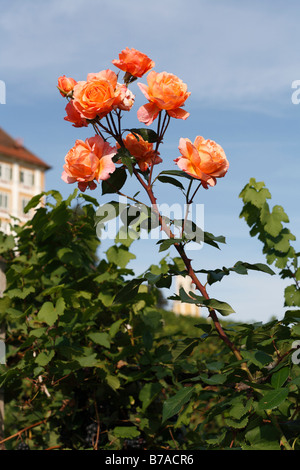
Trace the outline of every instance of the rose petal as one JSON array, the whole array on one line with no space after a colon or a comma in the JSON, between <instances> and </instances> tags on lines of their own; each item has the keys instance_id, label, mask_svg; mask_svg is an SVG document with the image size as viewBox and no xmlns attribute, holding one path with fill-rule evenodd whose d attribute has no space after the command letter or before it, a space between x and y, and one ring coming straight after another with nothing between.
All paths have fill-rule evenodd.
<instances>
[{"instance_id":1,"label":"rose petal","mask_svg":"<svg viewBox=\"0 0 300 470\"><path fill-rule=\"evenodd\" d=\"M177 109L169 110L166 112L170 115L168 116L179 119L185 120L189 117L190 113L181 108L175 108Z\"/></svg>"},{"instance_id":2,"label":"rose petal","mask_svg":"<svg viewBox=\"0 0 300 470\"><path fill-rule=\"evenodd\" d=\"M157 117L160 111L160 109L153 103L147 103L139 108L137 115L139 121L142 122L147 125L151 125L153 122Z\"/></svg>"}]
</instances>

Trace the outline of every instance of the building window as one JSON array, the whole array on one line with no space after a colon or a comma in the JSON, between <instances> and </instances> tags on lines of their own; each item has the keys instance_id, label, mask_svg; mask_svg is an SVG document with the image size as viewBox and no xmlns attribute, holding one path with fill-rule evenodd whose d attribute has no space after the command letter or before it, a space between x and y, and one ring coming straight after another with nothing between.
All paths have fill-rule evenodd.
<instances>
[{"instance_id":1,"label":"building window","mask_svg":"<svg viewBox=\"0 0 300 470\"><path fill-rule=\"evenodd\" d=\"M8 194L4 193L0 193L0 210L8 210Z\"/></svg>"},{"instance_id":2,"label":"building window","mask_svg":"<svg viewBox=\"0 0 300 470\"><path fill-rule=\"evenodd\" d=\"M8 182L12 180L12 168L10 165L1 163L0 166L0 180L3 181Z\"/></svg>"},{"instance_id":3,"label":"building window","mask_svg":"<svg viewBox=\"0 0 300 470\"><path fill-rule=\"evenodd\" d=\"M34 186L34 172L30 170L20 170L20 184L21 182L24 186L28 186L30 187Z\"/></svg>"}]
</instances>

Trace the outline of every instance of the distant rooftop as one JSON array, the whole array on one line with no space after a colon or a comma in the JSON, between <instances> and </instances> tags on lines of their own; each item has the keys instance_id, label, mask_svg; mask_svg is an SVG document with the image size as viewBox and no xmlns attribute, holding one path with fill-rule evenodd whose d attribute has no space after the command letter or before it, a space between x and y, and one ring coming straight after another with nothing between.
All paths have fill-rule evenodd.
<instances>
[{"instance_id":1,"label":"distant rooftop","mask_svg":"<svg viewBox=\"0 0 300 470\"><path fill-rule=\"evenodd\" d=\"M14 139L10 136L2 129L0 127L0 154L5 156L14 158L18 160L36 165L43 168L45 170L52 168L48 164L28 150L23 146L22 142L18 139Z\"/></svg>"}]
</instances>

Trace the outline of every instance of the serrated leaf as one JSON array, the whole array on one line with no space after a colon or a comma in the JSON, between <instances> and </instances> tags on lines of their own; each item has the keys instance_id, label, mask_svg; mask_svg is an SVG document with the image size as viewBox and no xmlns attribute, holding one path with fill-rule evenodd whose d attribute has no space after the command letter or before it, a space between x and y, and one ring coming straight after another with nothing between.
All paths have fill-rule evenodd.
<instances>
[{"instance_id":1,"label":"serrated leaf","mask_svg":"<svg viewBox=\"0 0 300 470\"><path fill-rule=\"evenodd\" d=\"M119 389L120 387L120 383L119 379L115 376L111 375L107 375L106 377L106 381L109 386L115 391Z\"/></svg>"},{"instance_id":2,"label":"serrated leaf","mask_svg":"<svg viewBox=\"0 0 300 470\"><path fill-rule=\"evenodd\" d=\"M10 299L17 298L24 299L30 294L34 292L35 292L35 288L32 286L28 286L30 287L25 287L22 289L17 288L8 290L6 294Z\"/></svg>"},{"instance_id":3,"label":"serrated leaf","mask_svg":"<svg viewBox=\"0 0 300 470\"><path fill-rule=\"evenodd\" d=\"M258 407L259 409L268 410L278 407L281 403L285 401L289 393L289 389L287 388L279 388L277 389L266 393L263 397L258 403Z\"/></svg>"},{"instance_id":4,"label":"serrated leaf","mask_svg":"<svg viewBox=\"0 0 300 470\"><path fill-rule=\"evenodd\" d=\"M156 243L159 245L159 252L165 251L165 250L169 249L172 245L177 244L179 244L183 242L183 240L181 239L172 238L170 239L160 240Z\"/></svg>"},{"instance_id":5,"label":"serrated leaf","mask_svg":"<svg viewBox=\"0 0 300 470\"><path fill-rule=\"evenodd\" d=\"M189 401L194 393L195 387L185 387L178 392L163 403L162 423L163 423L173 416L179 412L183 405Z\"/></svg>"}]
</instances>

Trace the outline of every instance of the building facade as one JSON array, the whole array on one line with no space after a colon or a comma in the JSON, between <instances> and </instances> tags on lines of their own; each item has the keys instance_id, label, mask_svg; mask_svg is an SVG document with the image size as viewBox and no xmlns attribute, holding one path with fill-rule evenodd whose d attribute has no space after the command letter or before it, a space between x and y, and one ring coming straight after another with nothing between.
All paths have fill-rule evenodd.
<instances>
[{"instance_id":1,"label":"building facade","mask_svg":"<svg viewBox=\"0 0 300 470\"><path fill-rule=\"evenodd\" d=\"M179 301L175 300L173 304L173 309L174 313L184 315L199 317L201 314L201 308L196 305L192 303L186 303ZM175 281L176 294L179 295L180 288L183 288L187 294L192 291L195 292L194 285L191 278L188 276L176 276Z\"/></svg>"},{"instance_id":2,"label":"building facade","mask_svg":"<svg viewBox=\"0 0 300 470\"><path fill-rule=\"evenodd\" d=\"M9 230L9 224L12 217L16 217L22 222L26 221L31 214L24 214L24 208L33 196L44 191L45 185L45 172L51 168L48 164L25 148L20 141L14 139L0 128L0 229L8 234Z\"/></svg>"}]
</instances>

